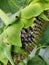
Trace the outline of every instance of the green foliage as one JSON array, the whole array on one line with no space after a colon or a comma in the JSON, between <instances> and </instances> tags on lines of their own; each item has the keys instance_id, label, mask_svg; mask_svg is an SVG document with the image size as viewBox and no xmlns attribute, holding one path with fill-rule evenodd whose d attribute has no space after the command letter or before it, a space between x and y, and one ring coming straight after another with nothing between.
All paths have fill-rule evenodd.
<instances>
[{"instance_id":1,"label":"green foliage","mask_svg":"<svg viewBox=\"0 0 49 65\"><path fill-rule=\"evenodd\" d=\"M39 43L42 44L46 44L47 45L48 44L49 46L49 23L41 39Z\"/></svg>"},{"instance_id":2,"label":"green foliage","mask_svg":"<svg viewBox=\"0 0 49 65\"><path fill-rule=\"evenodd\" d=\"M0 48L0 53L1 51L0 56L0 61L4 63L4 65L7 65L8 59L10 61L12 65L14 65L13 58L12 60L11 53L11 46L9 45L5 45L1 47Z\"/></svg>"},{"instance_id":3,"label":"green foliage","mask_svg":"<svg viewBox=\"0 0 49 65\"><path fill-rule=\"evenodd\" d=\"M16 53L22 54L26 54L26 52L22 49L20 47L14 46L14 49L12 51Z\"/></svg>"},{"instance_id":4,"label":"green foliage","mask_svg":"<svg viewBox=\"0 0 49 65\"><path fill-rule=\"evenodd\" d=\"M2 20L0 18L0 35L3 31L3 29L5 25L4 24Z\"/></svg>"},{"instance_id":5,"label":"green foliage","mask_svg":"<svg viewBox=\"0 0 49 65\"><path fill-rule=\"evenodd\" d=\"M15 1L11 0L3 0L5 1L1 0L0 1L0 8L7 13L11 13L9 12L14 13L17 11L21 9L31 2L33 0L13 0Z\"/></svg>"},{"instance_id":6,"label":"green foliage","mask_svg":"<svg viewBox=\"0 0 49 65\"><path fill-rule=\"evenodd\" d=\"M45 61L38 56L33 57L30 61L29 61L27 65L47 65L46 62L43 62Z\"/></svg>"},{"instance_id":7,"label":"green foliage","mask_svg":"<svg viewBox=\"0 0 49 65\"><path fill-rule=\"evenodd\" d=\"M39 17L46 21L49 21L49 20L45 14L43 13L41 13L41 15Z\"/></svg>"},{"instance_id":8,"label":"green foliage","mask_svg":"<svg viewBox=\"0 0 49 65\"><path fill-rule=\"evenodd\" d=\"M34 20L36 20L35 16L36 18L38 16L46 21L49 21L49 19L42 13L46 10L49 10L49 0L43 0L45 1L41 0L34 0L36 1L32 0L34 1L30 0L0 0L0 61L3 62L4 65L7 65L8 59L10 61L11 65L15 65L13 60L11 54L12 51L16 53L23 54L25 53L24 50L21 49L22 45L20 35L22 28L27 28L33 24ZM40 58L38 57L40 56L35 56L32 60L28 62L28 65L31 65L29 64L34 65L48 65L44 62L46 61L44 61ZM46 44L44 43L49 44L49 24L48 27L47 26L46 30L43 35L39 43L42 44ZM16 14L11 14L11 16L8 16L7 13L14 13ZM22 61L20 64L21 65L23 65ZM12 47L12 46L14 46L13 50ZM4 28L5 26L5 30Z\"/></svg>"},{"instance_id":9,"label":"green foliage","mask_svg":"<svg viewBox=\"0 0 49 65\"><path fill-rule=\"evenodd\" d=\"M21 15L22 13L21 17L27 19L29 19L33 17L37 16L43 11L39 3L35 3L35 4L27 6L27 7L23 9ZM36 9L36 10L35 11L35 9Z\"/></svg>"},{"instance_id":10,"label":"green foliage","mask_svg":"<svg viewBox=\"0 0 49 65\"><path fill-rule=\"evenodd\" d=\"M8 27L0 36L0 38L2 38L0 42L1 42L3 38L3 42L6 43L11 44L9 45L14 45L20 47L23 45L21 43L20 32L23 27L23 23L18 21L18 23L13 24L13 25Z\"/></svg>"},{"instance_id":11,"label":"green foliage","mask_svg":"<svg viewBox=\"0 0 49 65\"><path fill-rule=\"evenodd\" d=\"M4 22L7 26L8 25L9 19L7 15L0 9L0 17Z\"/></svg>"},{"instance_id":12,"label":"green foliage","mask_svg":"<svg viewBox=\"0 0 49 65\"><path fill-rule=\"evenodd\" d=\"M27 28L33 24L36 19L37 18L32 18L30 19L21 19L21 21L24 25L25 28Z\"/></svg>"}]
</instances>

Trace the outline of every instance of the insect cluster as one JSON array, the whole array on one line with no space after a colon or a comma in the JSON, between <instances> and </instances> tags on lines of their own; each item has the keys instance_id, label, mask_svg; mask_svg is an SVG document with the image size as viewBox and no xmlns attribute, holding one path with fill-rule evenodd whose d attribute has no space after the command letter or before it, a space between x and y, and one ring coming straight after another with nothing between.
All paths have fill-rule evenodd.
<instances>
[{"instance_id":1,"label":"insect cluster","mask_svg":"<svg viewBox=\"0 0 49 65\"><path fill-rule=\"evenodd\" d=\"M0 57L0 61L3 62L3 65L14 65L20 64L18 63L22 61L30 54L31 54L32 51L38 43L40 39L43 34L43 33L45 30L48 24L49 19L48 18L44 13L45 10L46 12L49 8L49 1L48 0L42 1L44 0L34 0L36 1L33 0L30 4L23 9L17 13L10 17L6 16L6 15L1 9L0 12L0 17L4 22L6 28L5 29L0 36L0 53L1 51ZM2 59L4 59L6 62L6 64L5 63ZM19 53L20 51L21 48L21 53ZM8 60L10 62L7 63ZM18 16L19 17L16 16L17 14ZM24 53L22 51L23 49ZM16 46L16 51L15 49ZM17 49L18 48L20 49Z\"/></svg>"},{"instance_id":2,"label":"insect cluster","mask_svg":"<svg viewBox=\"0 0 49 65\"><path fill-rule=\"evenodd\" d=\"M15 64L17 64L22 61L30 54L31 54L32 51L38 43L42 35L45 30L46 27L48 23L41 19L42 18L37 17L36 20L35 22L34 20L34 26L32 28L31 26L28 28L22 28L21 35L22 48L26 53L27 54L18 54L14 53L13 56L13 57ZM8 65L9 65L9 64L8 63Z\"/></svg>"}]
</instances>

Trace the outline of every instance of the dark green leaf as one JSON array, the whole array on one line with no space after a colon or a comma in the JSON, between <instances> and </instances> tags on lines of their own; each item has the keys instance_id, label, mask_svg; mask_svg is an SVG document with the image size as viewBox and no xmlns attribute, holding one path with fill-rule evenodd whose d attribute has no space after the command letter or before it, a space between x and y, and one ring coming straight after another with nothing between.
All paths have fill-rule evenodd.
<instances>
[{"instance_id":1,"label":"dark green leaf","mask_svg":"<svg viewBox=\"0 0 49 65\"><path fill-rule=\"evenodd\" d=\"M2 33L5 25L4 24L2 20L0 18L0 35Z\"/></svg>"},{"instance_id":2,"label":"dark green leaf","mask_svg":"<svg viewBox=\"0 0 49 65\"><path fill-rule=\"evenodd\" d=\"M45 32L44 33L39 43L42 44L48 44L49 46L49 23L48 25Z\"/></svg>"},{"instance_id":3,"label":"dark green leaf","mask_svg":"<svg viewBox=\"0 0 49 65\"><path fill-rule=\"evenodd\" d=\"M33 59L29 61L27 65L47 65L45 61L40 58L39 56L34 56L36 57L32 58Z\"/></svg>"}]
</instances>

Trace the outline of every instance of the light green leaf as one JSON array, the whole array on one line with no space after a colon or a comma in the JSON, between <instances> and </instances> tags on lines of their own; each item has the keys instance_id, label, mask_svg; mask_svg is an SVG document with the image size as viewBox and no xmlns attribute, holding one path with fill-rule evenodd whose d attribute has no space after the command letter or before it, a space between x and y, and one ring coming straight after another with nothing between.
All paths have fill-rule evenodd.
<instances>
[{"instance_id":1,"label":"light green leaf","mask_svg":"<svg viewBox=\"0 0 49 65\"><path fill-rule=\"evenodd\" d=\"M33 22L37 19L34 18L30 18L32 19L21 19L22 23L23 23L25 28L27 28L33 24Z\"/></svg>"},{"instance_id":2,"label":"light green leaf","mask_svg":"<svg viewBox=\"0 0 49 65\"><path fill-rule=\"evenodd\" d=\"M30 5L25 7L25 8L21 10L21 18L28 19L33 18L31 17L35 17L39 15L40 15L41 12L43 12L43 10L40 4L38 3L37 3ZM36 10L35 11L35 9L36 9Z\"/></svg>"},{"instance_id":3,"label":"light green leaf","mask_svg":"<svg viewBox=\"0 0 49 65\"><path fill-rule=\"evenodd\" d=\"M4 53L5 57L9 60L12 65L15 65L11 55L11 47L12 46L8 45L4 48Z\"/></svg>"},{"instance_id":4,"label":"light green leaf","mask_svg":"<svg viewBox=\"0 0 49 65\"><path fill-rule=\"evenodd\" d=\"M11 46L10 45L6 45L3 47L4 46L0 47L0 61L4 63L4 65L7 65L8 59L10 61L12 65L15 65L11 56Z\"/></svg>"},{"instance_id":5,"label":"light green leaf","mask_svg":"<svg viewBox=\"0 0 49 65\"><path fill-rule=\"evenodd\" d=\"M49 48L44 48L46 49L42 48L41 47L39 54L47 63L47 65L49 65Z\"/></svg>"},{"instance_id":6,"label":"light green leaf","mask_svg":"<svg viewBox=\"0 0 49 65\"><path fill-rule=\"evenodd\" d=\"M40 3L44 11L45 10L49 10L49 2L47 3ZM43 4L44 4L44 5L43 6Z\"/></svg>"},{"instance_id":7,"label":"light green leaf","mask_svg":"<svg viewBox=\"0 0 49 65\"><path fill-rule=\"evenodd\" d=\"M49 20L44 13L41 13L39 17L46 21L49 21Z\"/></svg>"},{"instance_id":8,"label":"light green leaf","mask_svg":"<svg viewBox=\"0 0 49 65\"><path fill-rule=\"evenodd\" d=\"M25 54L25 51L19 47L14 46L14 49L12 51L16 53L23 54Z\"/></svg>"},{"instance_id":9,"label":"light green leaf","mask_svg":"<svg viewBox=\"0 0 49 65\"><path fill-rule=\"evenodd\" d=\"M20 34L23 27L24 26L22 22L18 21L18 23L16 23L8 27L0 36L0 38L2 38L4 43L5 43L8 44L6 43L13 45L20 47L22 46L21 41L21 39ZM1 39L1 41L2 41L2 40Z\"/></svg>"},{"instance_id":10,"label":"light green leaf","mask_svg":"<svg viewBox=\"0 0 49 65\"><path fill-rule=\"evenodd\" d=\"M3 21L5 24L5 25L9 25L7 24L11 21L9 21L9 18L0 8L0 17Z\"/></svg>"}]
</instances>

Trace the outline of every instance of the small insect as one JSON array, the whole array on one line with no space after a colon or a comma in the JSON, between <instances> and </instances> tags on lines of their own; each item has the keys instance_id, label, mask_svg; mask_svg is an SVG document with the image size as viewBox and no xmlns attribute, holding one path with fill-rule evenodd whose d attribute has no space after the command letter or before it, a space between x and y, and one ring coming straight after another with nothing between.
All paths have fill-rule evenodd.
<instances>
[{"instance_id":1,"label":"small insect","mask_svg":"<svg viewBox=\"0 0 49 65\"><path fill-rule=\"evenodd\" d=\"M31 25L30 27L26 29L27 28L23 28L21 32L21 36L22 48L26 53L27 54L19 54L13 53L13 58L16 65L21 61L23 61L26 57L27 56L30 54L35 47L39 41L48 23L41 19L42 18L36 17L36 21L34 21L34 25L32 29ZM8 65L10 65L9 62Z\"/></svg>"}]
</instances>

